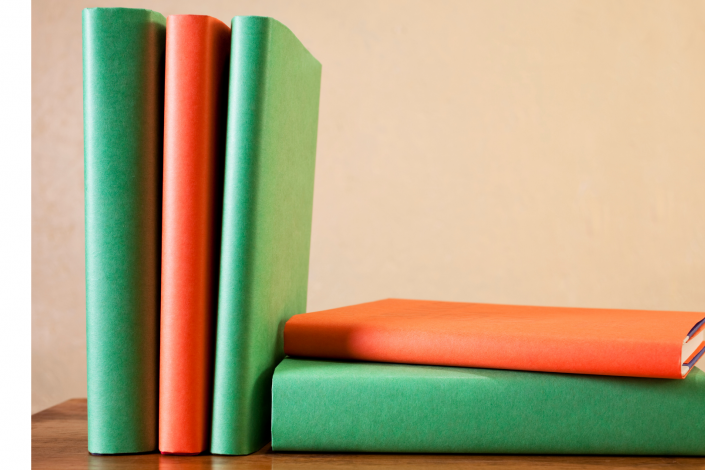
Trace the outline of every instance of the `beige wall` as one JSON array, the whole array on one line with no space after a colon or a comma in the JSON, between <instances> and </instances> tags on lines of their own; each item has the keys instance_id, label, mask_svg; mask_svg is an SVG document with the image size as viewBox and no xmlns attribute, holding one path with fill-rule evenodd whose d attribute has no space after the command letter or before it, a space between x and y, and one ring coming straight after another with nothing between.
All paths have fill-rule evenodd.
<instances>
[{"instance_id":1,"label":"beige wall","mask_svg":"<svg viewBox=\"0 0 705 470\"><path fill-rule=\"evenodd\" d=\"M89 6L127 6L151 8L165 14L206 13L228 22L233 15L254 14L273 16L289 26L323 64L323 70L309 292L309 311L389 297L574 306L705 310L705 3L701 1L305 1L33 1L33 79L33 412L85 392L85 316L83 254L81 8Z\"/></svg>"}]
</instances>

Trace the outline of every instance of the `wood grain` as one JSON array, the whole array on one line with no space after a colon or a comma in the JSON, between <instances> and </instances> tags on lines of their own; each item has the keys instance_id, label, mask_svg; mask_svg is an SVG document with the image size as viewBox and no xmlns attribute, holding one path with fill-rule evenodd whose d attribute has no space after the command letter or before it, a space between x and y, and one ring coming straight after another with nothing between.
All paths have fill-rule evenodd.
<instances>
[{"instance_id":1,"label":"wood grain","mask_svg":"<svg viewBox=\"0 0 705 470\"><path fill-rule=\"evenodd\" d=\"M604 468L627 469L705 469L705 458L582 456L542 456L387 454L323 454L273 453L269 445L252 455L240 457L205 455L194 457L164 456L156 453L136 455L104 456L92 456L87 453L86 399L73 399L36 414L32 416L32 468L37 469L70 470L89 469L93 470L142 469L176 470L217 469L261 469L284 470L325 469L338 470L356 468L382 470L394 468L413 469L442 468L446 469L465 468L483 468L495 470L512 469L595 469Z\"/></svg>"}]
</instances>

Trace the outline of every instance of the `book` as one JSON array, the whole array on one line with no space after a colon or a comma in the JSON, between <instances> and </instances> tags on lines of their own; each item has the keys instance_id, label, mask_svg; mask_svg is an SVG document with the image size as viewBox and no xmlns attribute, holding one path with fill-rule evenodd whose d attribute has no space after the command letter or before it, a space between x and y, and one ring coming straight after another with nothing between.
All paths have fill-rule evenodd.
<instances>
[{"instance_id":1,"label":"book","mask_svg":"<svg viewBox=\"0 0 705 470\"><path fill-rule=\"evenodd\" d=\"M160 367L159 408L159 449L164 454L197 454L209 450L212 396L212 377L222 205L222 194L227 104L227 86L230 43L230 28L218 19L203 15L172 15L167 17L165 71L164 145L163 182Z\"/></svg>"},{"instance_id":2,"label":"book","mask_svg":"<svg viewBox=\"0 0 705 470\"><path fill-rule=\"evenodd\" d=\"M88 450L98 454L132 453L154 451L157 445L157 422L161 207L161 170L162 156L165 19L161 14L148 10L120 8L92 8L83 10L83 66L86 303L88 426Z\"/></svg>"},{"instance_id":3,"label":"book","mask_svg":"<svg viewBox=\"0 0 705 470\"><path fill-rule=\"evenodd\" d=\"M705 344L705 314L696 312L666 312L634 310L540 307L391 299L323 311L296 315L287 322L284 331L285 353L292 356L418 364L489 368L568 373L682 379L702 356Z\"/></svg>"},{"instance_id":4,"label":"book","mask_svg":"<svg viewBox=\"0 0 705 470\"><path fill-rule=\"evenodd\" d=\"M705 372L696 368L685 380L651 379L398 364L348 362L286 358L275 370L272 388L272 447L273 451L549 454L705 455L705 422L700 418L705 412Z\"/></svg>"},{"instance_id":5,"label":"book","mask_svg":"<svg viewBox=\"0 0 705 470\"><path fill-rule=\"evenodd\" d=\"M243 455L256 451L270 441L271 379L275 367L283 357L283 325L292 315L305 312L306 306L316 144L321 72L321 65L287 27L272 18L247 16L232 18L232 31L222 240L217 321L214 393L211 452L215 454Z\"/></svg>"}]
</instances>

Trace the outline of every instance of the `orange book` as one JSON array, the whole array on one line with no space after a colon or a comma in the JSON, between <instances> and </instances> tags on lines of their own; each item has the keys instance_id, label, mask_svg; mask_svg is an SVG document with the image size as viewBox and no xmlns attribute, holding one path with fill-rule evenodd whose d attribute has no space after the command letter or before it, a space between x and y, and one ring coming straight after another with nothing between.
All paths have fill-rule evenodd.
<instances>
[{"instance_id":1,"label":"orange book","mask_svg":"<svg viewBox=\"0 0 705 470\"><path fill-rule=\"evenodd\" d=\"M165 71L162 251L159 416L159 448L162 453L185 454L198 454L208 449L210 432L215 310L219 245L225 136L224 132L227 107L227 75L230 47L230 28L216 18L194 15L176 15L167 17Z\"/></svg>"},{"instance_id":2,"label":"orange book","mask_svg":"<svg viewBox=\"0 0 705 470\"><path fill-rule=\"evenodd\" d=\"M602 375L683 379L705 352L705 313L579 308L540 307L391 299L378 301L324 311L295 315L286 323L284 331L284 347L286 355L293 356L367 361Z\"/></svg>"}]
</instances>

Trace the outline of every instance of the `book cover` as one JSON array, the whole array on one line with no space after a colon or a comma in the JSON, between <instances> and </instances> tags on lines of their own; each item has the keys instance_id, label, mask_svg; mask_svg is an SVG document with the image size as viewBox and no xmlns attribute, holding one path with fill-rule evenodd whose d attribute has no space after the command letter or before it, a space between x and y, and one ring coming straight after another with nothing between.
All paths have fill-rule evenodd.
<instances>
[{"instance_id":1,"label":"book cover","mask_svg":"<svg viewBox=\"0 0 705 470\"><path fill-rule=\"evenodd\" d=\"M221 224L228 67L230 44L230 27L215 18L199 15L173 15L167 17L165 77L161 300L160 370L159 405L159 448L162 453L179 454L197 454L207 450L211 423L214 334Z\"/></svg>"},{"instance_id":2,"label":"book cover","mask_svg":"<svg viewBox=\"0 0 705 470\"><path fill-rule=\"evenodd\" d=\"M521 306L391 299L323 311L296 315L287 322L284 331L285 353L290 356L386 362L604 375L683 379L702 356L705 344L705 313Z\"/></svg>"},{"instance_id":3,"label":"book cover","mask_svg":"<svg viewBox=\"0 0 705 470\"><path fill-rule=\"evenodd\" d=\"M149 10L118 8L93 8L83 10L84 157L86 289L88 416L88 447L90 452L100 454L131 453L153 451L157 445L157 422L161 201L165 19L161 14Z\"/></svg>"},{"instance_id":4,"label":"book cover","mask_svg":"<svg viewBox=\"0 0 705 470\"><path fill-rule=\"evenodd\" d=\"M321 66L288 28L272 18L247 16L233 18L230 71L222 241L217 322L214 397L211 452L218 454L247 454L256 451L270 440L271 378L275 367L283 357L283 325L292 315L305 312L306 304Z\"/></svg>"},{"instance_id":5,"label":"book cover","mask_svg":"<svg viewBox=\"0 0 705 470\"><path fill-rule=\"evenodd\" d=\"M277 451L333 452L482 453L541 454L705 455L705 421L701 418L705 412L705 372L696 368L683 380L653 379L395 364L344 362L286 358L275 370L272 388L272 450Z\"/></svg>"}]
</instances>

